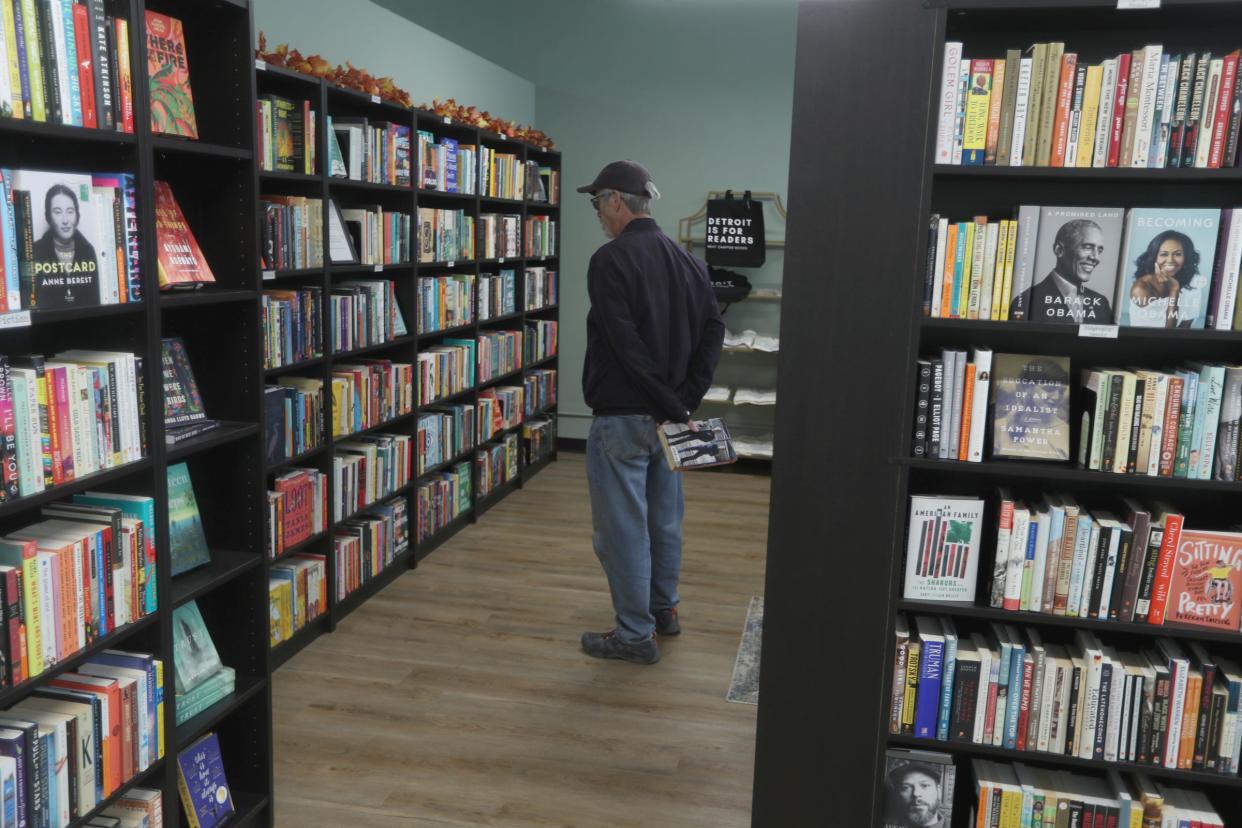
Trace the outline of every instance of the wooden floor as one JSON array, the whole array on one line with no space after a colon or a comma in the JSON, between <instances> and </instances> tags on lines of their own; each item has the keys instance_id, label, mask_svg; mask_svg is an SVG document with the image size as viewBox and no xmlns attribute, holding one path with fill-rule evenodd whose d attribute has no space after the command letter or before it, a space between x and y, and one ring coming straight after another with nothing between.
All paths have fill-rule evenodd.
<instances>
[{"instance_id":1,"label":"wooden floor","mask_svg":"<svg viewBox=\"0 0 1242 828\"><path fill-rule=\"evenodd\" d=\"M322 637L280 669L274 678L277 826L308 828L443 826L712 827L749 826L756 707L724 701L750 596L762 593L769 479L761 476L705 472L686 474L687 505L681 615L685 633L664 643L661 663L646 667L594 660L580 652L578 640L584 629L605 630L614 625L605 580L590 546L590 517L582 454L562 453L559 460L346 619L334 634Z\"/></svg>"}]
</instances>

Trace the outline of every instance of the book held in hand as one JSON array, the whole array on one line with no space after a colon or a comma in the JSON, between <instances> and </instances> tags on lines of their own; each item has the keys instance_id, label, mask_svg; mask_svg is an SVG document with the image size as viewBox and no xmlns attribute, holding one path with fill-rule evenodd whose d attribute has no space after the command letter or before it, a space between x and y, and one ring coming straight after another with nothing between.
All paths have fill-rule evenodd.
<instances>
[{"instance_id":1,"label":"book held in hand","mask_svg":"<svg viewBox=\"0 0 1242 828\"><path fill-rule=\"evenodd\" d=\"M911 502L903 596L908 599L934 601L974 601L984 504L980 498L945 496L911 496Z\"/></svg>"},{"instance_id":2,"label":"book held in hand","mask_svg":"<svg viewBox=\"0 0 1242 828\"><path fill-rule=\"evenodd\" d=\"M697 421L698 431L692 431L687 423L665 423L658 428L658 436L670 469L674 471L712 467L736 462L737 456L726 425L719 417Z\"/></svg>"}]
</instances>

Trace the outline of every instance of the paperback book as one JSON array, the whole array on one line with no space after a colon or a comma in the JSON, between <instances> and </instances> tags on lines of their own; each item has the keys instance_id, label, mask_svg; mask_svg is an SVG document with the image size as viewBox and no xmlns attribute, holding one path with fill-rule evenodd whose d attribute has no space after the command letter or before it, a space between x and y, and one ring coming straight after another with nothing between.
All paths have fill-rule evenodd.
<instances>
[{"instance_id":1,"label":"paperback book","mask_svg":"<svg viewBox=\"0 0 1242 828\"><path fill-rule=\"evenodd\" d=\"M974 601L975 595L984 504L980 498L946 496L912 496L911 501L903 595L906 599L932 601Z\"/></svg>"},{"instance_id":2,"label":"paperback book","mask_svg":"<svg viewBox=\"0 0 1242 828\"><path fill-rule=\"evenodd\" d=\"M712 467L736 462L737 458L726 424L719 418L695 421L698 430L692 430L688 423L667 423L660 426L658 436L670 470L679 471Z\"/></svg>"},{"instance_id":3,"label":"paperback book","mask_svg":"<svg viewBox=\"0 0 1242 828\"><path fill-rule=\"evenodd\" d=\"M224 764L217 735L210 732L178 753L178 788L189 828L214 828L227 822L234 812L234 807L225 773Z\"/></svg>"},{"instance_id":4,"label":"paperback book","mask_svg":"<svg viewBox=\"0 0 1242 828\"><path fill-rule=\"evenodd\" d=\"M1233 632L1238 632L1240 615L1237 600L1242 588L1242 534L1234 532L1218 532L1183 529L1177 541L1175 556L1171 562L1171 576L1165 622L1169 624L1198 626Z\"/></svg>"}]
</instances>

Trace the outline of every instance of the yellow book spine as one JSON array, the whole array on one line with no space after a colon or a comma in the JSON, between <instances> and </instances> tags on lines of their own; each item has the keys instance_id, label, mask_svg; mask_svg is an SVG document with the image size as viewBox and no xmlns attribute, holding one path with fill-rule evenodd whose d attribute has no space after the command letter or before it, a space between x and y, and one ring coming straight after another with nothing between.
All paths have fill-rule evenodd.
<instances>
[{"instance_id":1,"label":"yellow book spine","mask_svg":"<svg viewBox=\"0 0 1242 828\"><path fill-rule=\"evenodd\" d=\"M971 278L967 314L967 319L978 320L983 280L983 272L985 265L987 226L987 217L976 217L975 226L974 248L971 271Z\"/></svg>"},{"instance_id":2,"label":"yellow book spine","mask_svg":"<svg viewBox=\"0 0 1242 828\"><path fill-rule=\"evenodd\" d=\"M974 221L966 223L966 239L964 249L964 259L960 284L955 286L958 291L958 318L964 319L968 318L968 310L974 254L974 242L976 230L976 225Z\"/></svg>"},{"instance_id":3,"label":"yellow book spine","mask_svg":"<svg viewBox=\"0 0 1242 828\"><path fill-rule=\"evenodd\" d=\"M985 154L991 93L991 76L990 67L987 72L973 71L968 89L963 130L963 163L973 163L982 164ZM976 61L976 66L984 62Z\"/></svg>"},{"instance_id":4,"label":"yellow book spine","mask_svg":"<svg viewBox=\"0 0 1242 828\"><path fill-rule=\"evenodd\" d=\"M1018 229L1016 220L1009 220L1010 229L1005 260L1005 271L1001 309L1001 320L1008 320L1010 316L1010 310L1013 276L1015 261Z\"/></svg>"},{"instance_id":5,"label":"yellow book spine","mask_svg":"<svg viewBox=\"0 0 1242 828\"><path fill-rule=\"evenodd\" d=\"M1002 792L1002 809L1000 824L1000 828L1022 828L1022 821L1021 817L1022 809L1022 795L1016 791L1006 790Z\"/></svg>"},{"instance_id":6,"label":"yellow book spine","mask_svg":"<svg viewBox=\"0 0 1242 828\"><path fill-rule=\"evenodd\" d=\"M1094 65L1087 68L1079 132L1079 140L1075 165L1080 168L1092 167L1094 143L1099 111L1103 69L1102 65Z\"/></svg>"},{"instance_id":7,"label":"yellow book spine","mask_svg":"<svg viewBox=\"0 0 1242 828\"><path fill-rule=\"evenodd\" d=\"M7 69L9 73L12 102L12 117L23 120L26 116L25 103L22 93L15 27L15 19L12 2L3 2L2 5L6 53L9 57Z\"/></svg>"},{"instance_id":8,"label":"yellow book spine","mask_svg":"<svg viewBox=\"0 0 1242 828\"><path fill-rule=\"evenodd\" d=\"M47 118L43 81L38 22L38 17L34 0L19 0L22 4L22 12L32 109L32 119L38 122L45 122Z\"/></svg>"},{"instance_id":9,"label":"yellow book spine","mask_svg":"<svg viewBox=\"0 0 1242 828\"><path fill-rule=\"evenodd\" d=\"M178 772L178 790L183 806L183 813L185 817L187 828L202 828L195 811L194 802L183 775L179 767Z\"/></svg>"},{"instance_id":10,"label":"yellow book spine","mask_svg":"<svg viewBox=\"0 0 1242 828\"><path fill-rule=\"evenodd\" d=\"M999 224L998 238L994 266L989 319L995 321L1000 319L1000 305L1003 300L1006 251L1008 242L1009 226L1008 220L1002 220Z\"/></svg>"},{"instance_id":11,"label":"yellow book spine","mask_svg":"<svg viewBox=\"0 0 1242 828\"><path fill-rule=\"evenodd\" d=\"M905 684L905 692L903 704L902 717L903 732L913 728L919 672L920 654L920 644L912 641L909 646Z\"/></svg>"},{"instance_id":12,"label":"yellow book spine","mask_svg":"<svg viewBox=\"0 0 1242 828\"><path fill-rule=\"evenodd\" d=\"M41 674L45 668L42 635L42 611L39 599L37 564L36 559L28 558L22 561L24 613L27 641L29 669L29 678Z\"/></svg>"},{"instance_id":13,"label":"yellow book spine","mask_svg":"<svg viewBox=\"0 0 1242 828\"><path fill-rule=\"evenodd\" d=\"M153 659L155 669L156 679L157 703L156 721L158 758L162 759L165 755L164 704L164 665L161 659Z\"/></svg>"}]
</instances>

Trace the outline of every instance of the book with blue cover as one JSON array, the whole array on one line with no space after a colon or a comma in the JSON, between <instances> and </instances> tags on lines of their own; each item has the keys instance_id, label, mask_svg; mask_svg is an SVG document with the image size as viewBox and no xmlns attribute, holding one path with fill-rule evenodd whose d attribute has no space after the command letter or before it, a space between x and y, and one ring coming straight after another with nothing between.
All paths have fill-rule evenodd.
<instances>
[{"instance_id":1,"label":"book with blue cover","mask_svg":"<svg viewBox=\"0 0 1242 828\"><path fill-rule=\"evenodd\" d=\"M1204 329L1208 309L1221 215L1220 209L1178 209L1162 208L1131 208L1127 214L1116 300L1118 324L1127 326Z\"/></svg>"},{"instance_id":2,"label":"book with blue cover","mask_svg":"<svg viewBox=\"0 0 1242 828\"><path fill-rule=\"evenodd\" d=\"M174 577L210 562L210 556L187 464L183 462L167 467L167 478L169 518L169 542L172 565L171 572Z\"/></svg>"},{"instance_id":3,"label":"book with blue cover","mask_svg":"<svg viewBox=\"0 0 1242 828\"><path fill-rule=\"evenodd\" d=\"M224 823L234 812L234 806L229 789L217 735L210 732L192 744L178 755L178 786L188 825L192 828L213 828Z\"/></svg>"}]
</instances>

